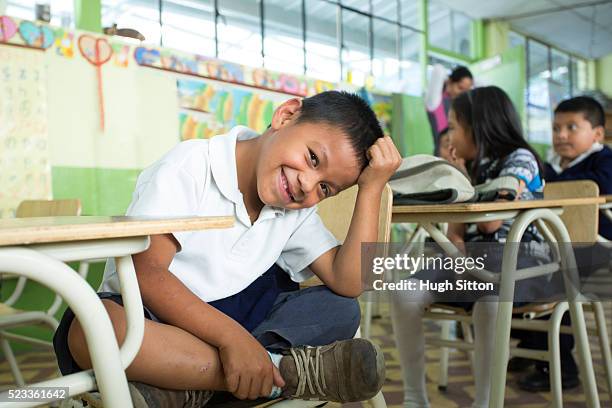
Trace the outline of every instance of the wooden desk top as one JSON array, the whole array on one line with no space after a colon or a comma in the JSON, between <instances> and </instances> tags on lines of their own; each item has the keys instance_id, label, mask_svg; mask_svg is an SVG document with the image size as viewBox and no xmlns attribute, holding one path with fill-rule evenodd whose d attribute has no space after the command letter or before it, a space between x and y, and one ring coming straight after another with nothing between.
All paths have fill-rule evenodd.
<instances>
[{"instance_id":1,"label":"wooden desk top","mask_svg":"<svg viewBox=\"0 0 612 408\"><path fill-rule=\"evenodd\" d=\"M0 246L87 240L98 239L128 237L143 236L177 232L219 228L231 228L234 224L234 217L228 216L202 217L138 217L116 216L112 217L104 216L64 216L60 217L40 217L4 219L0 220Z\"/></svg>"},{"instance_id":2,"label":"wooden desk top","mask_svg":"<svg viewBox=\"0 0 612 408\"><path fill-rule=\"evenodd\" d=\"M392 209L393 214L413 214L436 213L467 213L492 212L510 210L516 210L538 208L553 208L593 204L600 204L606 201L604 197L589 197L587 198L549 199L506 201L467 203L443 204L411 205L394 205Z\"/></svg>"}]
</instances>

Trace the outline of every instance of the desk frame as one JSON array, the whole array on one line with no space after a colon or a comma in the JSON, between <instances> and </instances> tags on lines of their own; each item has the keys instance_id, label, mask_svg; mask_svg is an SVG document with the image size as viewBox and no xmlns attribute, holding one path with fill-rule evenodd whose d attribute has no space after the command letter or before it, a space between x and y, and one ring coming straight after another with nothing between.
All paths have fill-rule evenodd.
<instances>
[{"instance_id":1,"label":"desk frame","mask_svg":"<svg viewBox=\"0 0 612 408\"><path fill-rule=\"evenodd\" d=\"M133 237L20 246L0 247L0 269L5 272L21 275L38 282L61 295L79 320L84 332L90 352L93 369L29 385L29 387L69 387L69 395L73 396L99 388L105 406L114 407L132 407L125 370L134 359L140 347L144 333L144 318L140 293L131 255L146 250L150 243L149 236ZM127 328L125 340L120 350L115 339L114 332L109 316L95 291L78 273L68 266L65 262L100 258L115 257L118 275L127 318ZM39 404L14 401L0 404L3 407L24 407L35 406ZM4 400L8 397L7 393L2 393Z\"/></svg>"},{"instance_id":2,"label":"desk frame","mask_svg":"<svg viewBox=\"0 0 612 408\"><path fill-rule=\"evenodd\" d=\"M558 206L551 208L541 208L507 209L484 211L464 211L412 212L407 208L403 212L401 207L394 211L392 221L396 223L417 223L426 230L437 243L448 253L456 253L458 249L434 223L438 222L462 222L467 223L510 219L515 218L506 242L520 242L525 231L532 222L541 224L545 221L550 228L544 235L553 242L571 242L568 231L559 216L563 209ZM587 406L591 408L599 408L600 404L596 384L584 317L583 307L576 289L569 283L578 276L569 276L565 271L564 280L572 323L573 333L576 338L578 360ZM493 408L503 408L504 402L507 364L510 351L509 344L513 302L499 301L495 331L496 335L494 345L491 389L489 406ZM514 297L515 281L553 272L543 270L517 271L518 245L509 245L504 247L501 273L496 277L489 273L487 281L496 281L500 283L499 297L503 299L510 299ZM567 245L559 245L560 267L572 271L576 274L576 263L573 251L567 249Z\"/></svg>"}]
</instances>

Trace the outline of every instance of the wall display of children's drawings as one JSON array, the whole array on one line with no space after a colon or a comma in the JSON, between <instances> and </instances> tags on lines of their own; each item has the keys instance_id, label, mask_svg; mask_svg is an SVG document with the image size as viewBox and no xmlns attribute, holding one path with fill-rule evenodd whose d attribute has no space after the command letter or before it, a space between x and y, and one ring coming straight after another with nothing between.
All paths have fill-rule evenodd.
<instances>
[{"instance_id":1,"label":"wall display of children's drawings","mask_svg":"<svg viewBox=\"0 0 612 408\"><path fill-rule=\"evenodd\" d=\"M379 120L382 129L385 135L391 135L392 127L391 120L393 107L392 98L393 96L370 91L365 88L359 88L358 94L369 104Z\"/></svg>"},{"instance_id":2,"label":"wall display of children's drawings","mask_svg":"<svg viewBox=\"0 0 612 408\"><path fill-rule=\"evenodd\" d=\"M180 108L180 136L182 140L197 138L208 138L217 134L225 133L232 127L236 125L245 125L259 132L265 131L271 121L272 115L278 105L293 96L285 94L259 90L211 80L196 80L178 79L177 84Z\"/></svg>"},{"instance_id":3,"label":"wall display of children's drawings","mask_svg":"<svg viewBox=\"0 0 612 408\"><path fill-rule=\"evenodd\" d=\"M371 106L379 120L384 133L387 135L391 135L391 129L392 109L393 107L392 102L392 98L390 95L386 95L373 93L373 98Z\"/></svg>"},{"instance_id":4,"label":"wall display of children's drawings","mask_svg":"<svg viewBox=\"0 0 612 408\"><path fill-rule=\"evenodd\" d=\"M46 72L43 62L44 54L39 51L8 47L1 47L0 53L0 134L0 218L13 217L19 202L25 199L51 199L50 169L48 147Z\"/></svg>"}]
</instances>

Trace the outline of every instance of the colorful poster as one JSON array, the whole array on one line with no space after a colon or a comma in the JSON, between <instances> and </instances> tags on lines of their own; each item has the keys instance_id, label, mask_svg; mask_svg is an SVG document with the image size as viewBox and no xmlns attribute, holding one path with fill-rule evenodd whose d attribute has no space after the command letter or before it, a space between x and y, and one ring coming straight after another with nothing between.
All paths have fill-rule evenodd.
<instances>
[{"instance_id":1,"label":"colorful poster","mask_svg":"<svg viewBox=\"0 0 612 408\"><path fill-rule=\"evenodd\" d=\"M188 80L177 80L180 110L180 134L182 140L194 138L206 138L225 132L235 125L245 125L258 132L263 132L269 126L275 108L291 96L263 91L257 91L233 85L210 81Z\"/></svg>"},{"instance_id":2,"label":"colorful poster","mask_svg":"<svg viewBox=\"0 0 612 408\"><path fill-rule=\"evenodd\" d=\"M0 126L0 218L13 217L20 201L27 199L51 199L51 180L48 147L46 76L44 54L38 51L12 47L0 47L0 56Z\"/></svg>"},{"instance_id":3,"label":"colorful poster","mask_svg":"<svg viewBox=\"0 0 612 408\"><path fill-rule=\"evenodd\" d=\"M370 91L364 87L359 89L358 93L363 99L367 101L376 115L383 131L385 135L391 135L391 121L393 106L391 95L383 94Z\"/></svg>"}]
</instances>

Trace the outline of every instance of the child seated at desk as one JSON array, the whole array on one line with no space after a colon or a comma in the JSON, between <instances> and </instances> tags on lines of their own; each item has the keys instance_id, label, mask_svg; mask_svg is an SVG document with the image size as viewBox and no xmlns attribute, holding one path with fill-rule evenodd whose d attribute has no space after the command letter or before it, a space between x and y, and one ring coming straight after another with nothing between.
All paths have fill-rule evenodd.
<instances>
[{"instance_id":1,"label":"child seated at desk","mask_svg":"<svg viewBox=\"0 0 612 408\"><path fill-rule=\"evenodd\" d=\"M554 153L545 167L545 178L546 182L577 180L592 180L598 184L601 195L612 194L612 151L602 143L605 131L605 117L603 108L595 99L585 96L580 96L562 101L555 109L553 128L553 143ZM548 362L515 357L510 362L509 369L516 372L528 371L517 381L520 388L528 391L537 392L550 390ZM562 388L567 389L578 386L578 368L571 352L574 345L573 335L560 334ZM548 348L547 334L543 332L513 330L513 336L521 339L519 347L544 350ZM606 216L599 216L598 233L606 239L612 239L612 223ZM569 313L565 313L561 324L570 324ZM603 249L599 254L609 255L609 250ZM526 371L534 364L535 370Z\"/></svg>"},{"instance_id":2,"label":"child seated at desk","mask_svg":"<svg viewBox=\"0 0 612 408\"><path fill-rule=\"evenodd\" d=\"M612 194L612 150L603 143L605 132L605 117L603 107L595 99L585 96L579 96L561 102L555 110L553 129L553 140L554 154L545 167L545 180L549 182L575 180L591 180L598 183L600 195L607 195ZM598 233L608 240L612 240L612 222L606 217L599 217Z\"/></svg>"},{"instance_id":3,"label":"child seated at desk","mask_svg":"<svg viewBox=\"0 0 612 408\"><path fill-rule=\"evenodd\" d=\"M449 116L449 127L450 141L457 157L465 160L473 183L479 184L501 176L513 176L519 179L520 186L517 198L523 200L534 199L534 193L542 188L540 165L537 155L523 137L519 116L506 93L498 87L491 86L471 90L463 93L453 100ZM392 321L402 369L404 384L404 408L420 408L429 407L425 381L425 346L422 319L425 308L434 301L432 291L392 291ZM472 310L475 333L474 338L474 368L476 392L473 407L488 408L491 373L491 357L495 336L494 329L497 306L495 299L488 298L473 302L461 302L453 305ZM460 248L465 248L465 243L503 243L511 230L512 220L484 222L473 224L449 224L448 238ZM543 240L533 225L529 226L522 240L529 243L530 253L519 258L518 268L522 268L542 263L547 256ZM496 250L486 254L485 268L490 271L501 270L502 245L487 245ZM454 278L455 273L445 274L441 271L428 271L422 271L421 280L442 281Z\"/></svg>"},{"instance_id":4,"label":"child seated at desk","mask_svg":"<svg viewBox=\"0 0 612 408\"><path fill-rule=\"evenodd\" d=\"M293 98L277 107L269 127L261 136L242 125L209 140L184 141L140 174L127 215L150 216L233 215L236 219L234 228L152 236L149 249L133 257L146 315L143 345L126 372L135 404L140 407L204 405L214 391L229 391L240 399L278 396L346 402L369 399L379 391L384 380L384 359L380 350L367 339L352 339L361 320L357 298L362 291L360 260L361 242L376 242L381 193L402 160L390 137L384 137L375 114L361 98L351 93L331 91L303 99ZM92 367L81 327L68 309L54 337L54 346L62 373L68 374ZM358 183L360 187L347 239L341 246L324 226L316 211L316 203ZM119 343L124 339L126 322L115 265L108 261L100 297L109 314ZM296 291L296 285L314 274L326 285Z\"/></svg>"}]
</instances>

